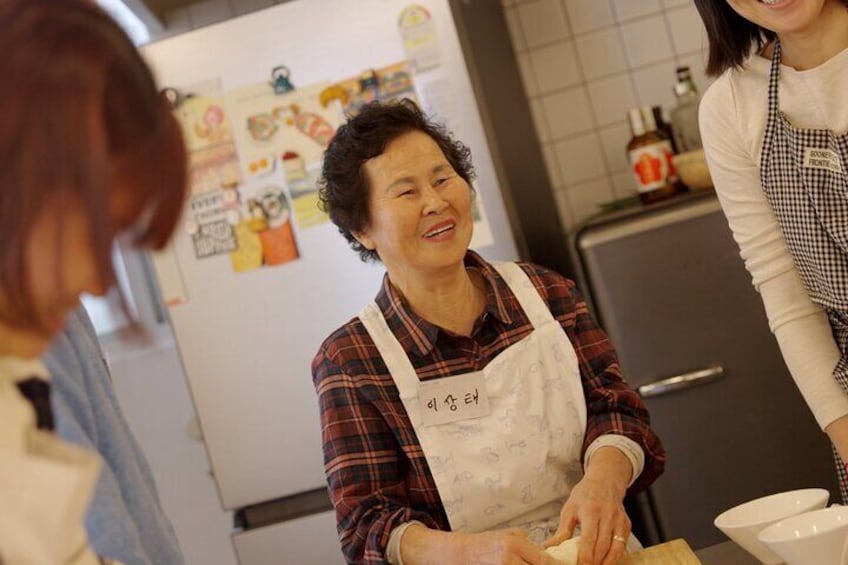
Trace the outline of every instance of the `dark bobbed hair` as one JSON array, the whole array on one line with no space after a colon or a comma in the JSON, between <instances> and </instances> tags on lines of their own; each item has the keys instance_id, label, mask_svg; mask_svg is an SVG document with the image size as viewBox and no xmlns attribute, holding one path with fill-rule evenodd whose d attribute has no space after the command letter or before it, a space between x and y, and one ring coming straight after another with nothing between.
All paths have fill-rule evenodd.
<instances>
[{"instance_id":1,"label":"dark bobbed hair","mask_svg":"<svg viewBox=\"0 0 848 565\"><path fill-rule=\"evenodd\" d=\"M695 4L705 26L708 38L709 50L706 72L711 76L717 76L732 68L741 68L754 49L759 50L777 36L773 31L761 27L740 16L725 0L695 0ZM847 7L848 0L841 0Z\"/></svg>"},{"instance_id":2,"label":"dark bobbed hair","mask_svg":"<svg viewBox=\"0 0 848 565\"><path fill-rule=\"evenodd\" d=\"M421 131L434 140L455 172L470 185L475 177L470 150L463 143L454 139L444 126L434 122L411 100L405 98L399 101L373 102L362 107L359 113L339 128L324 155L322 174L319 184L319 204L363 261L379 261L377 253L362 246L353 235L364 230L369 222L369 188L363 170L363 163L382 154L389 143L401 135L411 131Z\"/></svg>"},{"instance_id":3,"label":"dark bobbed hair","mask_svg":"<svg viewBox=\"0 0 848 565\"><path fill-rule=\"evenodd\" d=\"M129 226L116 224L110 216L111 196L119 192L131 213L130 224L146 220L136 237L138 245L159 249L165 246L180 217L187 187L187 160L181 129L164 98L158 94L151 72L126 34L95 2L87 0L0 0L0 110L0 276L0 289L7 307L2 316L12 323L31 325L38 316L27 277L25 243L46 202L79 202L91 228L94 261L103 284L112 280L111 246L115 236Z\"/></svg>"}]
</instances>

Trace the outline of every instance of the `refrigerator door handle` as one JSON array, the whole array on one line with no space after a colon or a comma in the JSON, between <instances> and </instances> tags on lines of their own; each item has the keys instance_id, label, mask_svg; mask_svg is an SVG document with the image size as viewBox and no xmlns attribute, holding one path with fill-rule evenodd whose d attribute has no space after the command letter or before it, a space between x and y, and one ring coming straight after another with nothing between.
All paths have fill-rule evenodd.
<instances>
[{"instance_id":1,"label":"refrigerator door handle","mask_svg":"<svg viewBox=\"0 0 848 565\"><path fill-rule=\"evenodd\" d=\"M638 393L644 398L650 398L693 387L702 385L716 380L724 376L724 370L722 366L718 365L706 368L663 379L641 386L637 388Z\"/></svg>"}]
</instances>

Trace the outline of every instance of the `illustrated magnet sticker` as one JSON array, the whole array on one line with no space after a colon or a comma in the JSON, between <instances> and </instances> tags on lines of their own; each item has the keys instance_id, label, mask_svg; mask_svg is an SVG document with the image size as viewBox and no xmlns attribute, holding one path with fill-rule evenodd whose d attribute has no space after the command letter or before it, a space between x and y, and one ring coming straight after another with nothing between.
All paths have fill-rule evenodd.
<instances>
[{"instance_id":1,"label":"illustrated magnet sticker","mask_svg":"<svg viewBox=\"0 0 848 565\"><path fill-rule=\"evenodd\" d=\"M290 152L283 156L283 166L286 173L286 183L292 198L292 202L299 229L304 230L328 222L330 216L319 207L319 199L316 187L320 176L320 166L304 167L301 159Z\"/></svg>"},{"instance_id":2,"label":"illustrated magnet sticker","mask_svg":"<svg viewBox=\"0 0 848 565\"><path fill-rule=\"evenodd\" d=\"M341 81L323 90L320 95L321 99L328 103L334 100L340 100L344 114L348 116L355 116L363 105L376 100L381 102L408 98L420 105L415 90L409 61L403 61L377 69L367 69L359 75Z\"/></svg>"},{"instance_id":3,"label":"illustrated magnet sticker","mask_svg":"<svg viewBox=\"0 0 848 565\"><path fill-rule=\"evenodd\" d=\"M237 243L233 229L229 222L226 219L197 225L197 232L191 236L195 250L195 254L197 258L203 258L223 253L228 253L237 249Z\"/></svg>"},{"instance_id":4,"label":"illustrated magnet sticker","mask_svg":"<svg viewBox=\"0 0 848 565\"><path fill-rule=\"evenodd\" d=\"M257 200L264 214L267 224L267 228L259 233L262 248L263 260L264 265L279 265L296 259L300 256L295 242L291 220L291 208L284 192L278 187L271 185L263 188L257 193Z\"/></svg>"},{"instance_id":5,"label":"illustrated magnet sticker","mask_svg":"<svg viewBox=\"0 0 848 565\"><path fill-rule=\"evenodd\" d=\"M240 166L229 118L220 85L216 79L195 86L189 89L193 93L190 98L185 98L173 112L180 123L187 148L189 165L188 170L191 194L201 194L219 189L223 186L238 185L241 181Z\"/></svg>"},{"instance_id":6,"label":"illustrated magnet sticker","mask_svg":"<svg viewBox=\"0 0 848 565\"><path fill-rule=\"evenodd\" d=\"M410 5L403 10L399 16L398 25L401 34L406 55L416 72L420 72L437 67L440 63L438 43L435 26L429 11L421 5Z\"/></svg>"},{"instance_id":7,"label":"illustrated magnet sticker","mask_svg":"<svg viewBox=\"0 0 848 565\"><path fill-rule=\"evenodd\" d=\"M234 185L214 191L194 196L190 200L188 204L188 212L184 227L186 233L191 236L195 251L195 255L199 259L233 251L237 248L238 242L233 231L233 226L241 222L240 197L237 187Z\"/></svg>"},{"instance_id":8,"label":"illustrated magnet sticker","mask_svg":"<svg viewBox=\"0 0 848 565\"><path fill-rule=\"evenodd\" d=\"M189 202L189 208L190 218L197 224L203 224L222 220L225 216L223 193L219 190L198 195L191 198Z\"/></svg>"},{"instance_id":9,"label":"illustrated magnet sticker","mask_svg":"<svg viewBox=\"0 0 848 565\"><path fill-rule=\"evenodd\" d=\"M232 264L234 272L244 272L260 268L262 265L262 245L258 230L254 229L255 225L249 220L245 220L234 227L235 234L238 244L238 248L230 254Z\"/></svg>"},{"instance_id":10,"label":"illustrated magnet sticker","mask_svg":"<svg viewBox=\"0 0 848 565\"><path fill-rule=\"evenodd\" d=\"M298 259L299 253L295 238L290 204L287 196L282 187L275 184L266 184L246 189L250 196L245 203L247 209L242 218L233 228L237 246L229 253L234 272L246 272L263 267L279 265Z\"/></svg>"},{"instance_id":11,"label":"illustrated magnet sticker","mask_svg":"<svg viewBox=\"0 0 848 565\"><path fill-rule=\"evenodd\" d=\"M286 151L282 156L283 170L286 181L290 183L307 177L305 167L305 163L298 153L291 151Z\"/></svg>"},{"instance_id":12,"label":"illustrated magnet sticker","mask_svg":"<svg viewBox=\"0 0 848 565\"><path fill-rule=\"evenodd\" d=\"M302 86L283 94L275 94L266 82L245 87L227 94L228 107L233 117L233 123L242 124L233 131L237 140L246 184L239 188L242 196L241 217L256 233L274 229L273 223L277 222L268 206L268 200L260 195L263 187L276 186L281 194L285 192L287 214L292 216L291 226L298 231L328 222L328 216L318 208L317 184L324 151L339 126L344 122L341 101L349 99L347 91L340 86L334 88L328 82ZM271 264L263 259L263 266ZM269 242L266 234L265 241L267 248Z\"/></svg>"}]
</instances>

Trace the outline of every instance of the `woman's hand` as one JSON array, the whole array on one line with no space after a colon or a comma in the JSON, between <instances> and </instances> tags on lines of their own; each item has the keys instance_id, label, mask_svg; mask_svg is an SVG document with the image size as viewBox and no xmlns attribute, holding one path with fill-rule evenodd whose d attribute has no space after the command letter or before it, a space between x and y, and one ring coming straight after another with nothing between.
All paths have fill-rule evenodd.
<instances>
[{"instance_id":1,"label":"woman's hand","mask_svg":"<svg viewBox=\"0 0 848 565\"><path fill-rule=\"evenodd\" d=\"M614 565L623 556L631 529L631 523L624 509L623 500L633 467L627 458L615 447L604 447L595 452L583 479L575 486L561 512L559 528L555 534L544 543L545 547L554 546L572 537L576 526L581 526L578 556L578 565Z\"/></svg>"},{"instance_id":2,"label":"woman's hand","mask_svg":"<svg viewBox=\"0 0 848 565\"><path fill-rule=\"evenodd\" d=\"M425 564L442 565L556 565L557 561L550 556L541 548L530 541L525 532L519 529L499 530L479 533L445 532L432 530L416 524L409 527L404 534L401 543L401 554L405 565L421 565Z\"/></svg>"}]
</instances>

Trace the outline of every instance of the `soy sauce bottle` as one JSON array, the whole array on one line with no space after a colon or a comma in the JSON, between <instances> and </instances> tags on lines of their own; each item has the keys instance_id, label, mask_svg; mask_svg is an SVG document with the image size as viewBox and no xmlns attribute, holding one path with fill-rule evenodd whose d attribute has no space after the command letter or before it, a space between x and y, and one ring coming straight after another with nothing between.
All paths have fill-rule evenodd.
<instances>
[{"instance_id":1,"label":"soy sauce bottle","mask_svg":"<svg viewBox=\"0 0 848 565\"><path fill-rule=\"evenodd\" d=\"M636 181L637 191L642 202L648 204L671 197L680 192L677 174L672 162L673 150L669 136L658 127L651 107L643 107L629 110L628 116L632 137L627 146L628 158Z\"/></svg>"}]
</instances>

